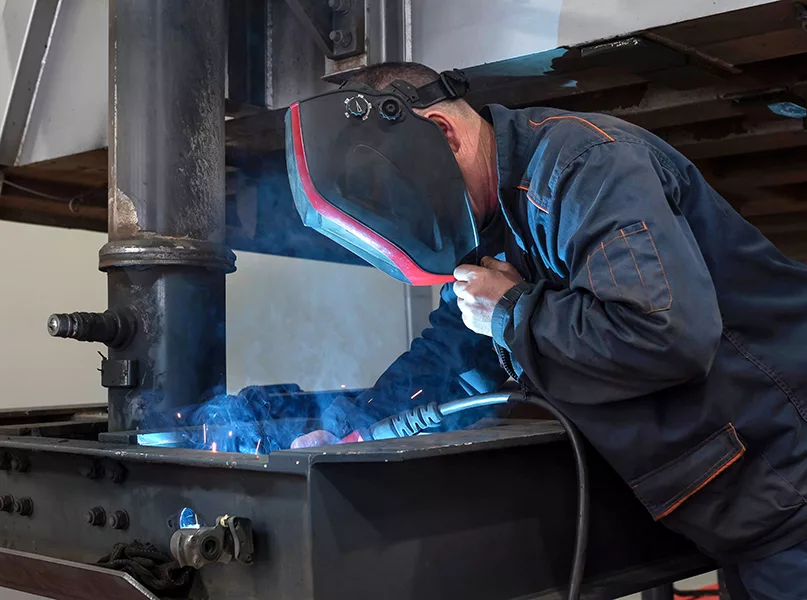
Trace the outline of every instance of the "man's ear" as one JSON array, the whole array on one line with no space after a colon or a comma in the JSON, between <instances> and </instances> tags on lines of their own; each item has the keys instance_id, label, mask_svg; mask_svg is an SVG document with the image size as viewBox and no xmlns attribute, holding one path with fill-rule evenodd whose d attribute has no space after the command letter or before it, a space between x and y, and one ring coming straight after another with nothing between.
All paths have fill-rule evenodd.
<instances>
[{"instance_id":1,"label":"man's ear","mask_svg":"<svg viewBox=\"0 0 807 600\"><path fill-rule=\"evenodd\" d=\"M450 147L454 154L458 154L461 144L459 133L455 122L455 118L443 112L436 110L426 112L423 116L435 122L440 127L448 142Z\"/></svg>"}]
</instances>

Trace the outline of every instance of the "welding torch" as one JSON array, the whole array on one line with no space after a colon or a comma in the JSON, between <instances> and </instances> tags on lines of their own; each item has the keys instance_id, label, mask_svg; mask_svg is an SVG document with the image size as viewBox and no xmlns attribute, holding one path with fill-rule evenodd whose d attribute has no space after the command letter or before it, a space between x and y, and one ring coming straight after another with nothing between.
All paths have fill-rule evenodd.
<instances>
[{"instance_id":1,"label":"welding torch","mask_svg":"<svg viewBox=\"0 0 807 600\"><path fill-rule=\"evenodd\" d=\"M444 417L467 410L513 402L526 403L538 406L552 414L565 430L571 443L575 459L578 483L578 508L575 546L568 598L572 600L578 600L580 596L587 549L589 522L589 505L588 476L584 453L584 444L581 434L562 412L542 398L521 392L499 392L450 401L440 404L434 402L412 408L378 421L362 432L355 431L339 441L345 443L411 437L440 424Z\"/></svg>"}]
</instances>

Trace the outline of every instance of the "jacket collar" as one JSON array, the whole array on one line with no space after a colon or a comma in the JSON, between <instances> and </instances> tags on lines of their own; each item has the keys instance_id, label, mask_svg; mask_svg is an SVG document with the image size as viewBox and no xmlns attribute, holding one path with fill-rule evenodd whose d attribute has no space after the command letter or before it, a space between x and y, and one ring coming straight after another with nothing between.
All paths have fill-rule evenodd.
<instances>
[{"instance_id":1,"label":"jacket collar","mask_svg":"<svg viewBox=\"0 0 807 600\"><path fill-rule=\"evenodd\" d=\"M498 198L501 211L508 226L513 233L518 244L524 251L528 248L518 225L521 221L519 215L521 204L519 200L518 188L530 158L527 151L528 140L518 125L517 112L496 104L484 106L480 113L482 117L493 125L496 148L498 183Z\"/></svg>"}]
</instances>

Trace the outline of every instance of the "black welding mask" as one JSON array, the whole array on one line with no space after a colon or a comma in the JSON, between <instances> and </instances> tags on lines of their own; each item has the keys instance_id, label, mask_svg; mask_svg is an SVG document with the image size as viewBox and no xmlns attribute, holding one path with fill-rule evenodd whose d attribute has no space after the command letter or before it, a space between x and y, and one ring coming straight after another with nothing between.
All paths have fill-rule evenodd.
<instances>
[{"instance_id":1,"label":"black welding mask","mask_svg":"<svg viewBox=\"0 0 807 600\"><path fill-rule=\"evenodd\" d=\"M293 104L286 115L286 147L288 171L296 207L305 225L322 233L395 278L414 285L428 285L453 281L452 272L462 262L476 262L475 250L479 244L477 230L461 172L445 137L437 124L416 114L412 108L424 108L443 100L463 97L468 87L467 79L460 71L442 73L437 81L418 88L397 80L379 92L360 84L348 84L338 90Z\"/></svg>"}]
</instances>

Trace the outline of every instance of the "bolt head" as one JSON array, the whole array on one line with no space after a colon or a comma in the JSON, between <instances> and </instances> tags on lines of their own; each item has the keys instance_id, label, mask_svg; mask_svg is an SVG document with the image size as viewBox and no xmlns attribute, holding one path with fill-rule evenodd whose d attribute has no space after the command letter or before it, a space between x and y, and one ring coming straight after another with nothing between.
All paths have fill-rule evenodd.
<instances>
[{"instance_id":1,"label":"bolt head","mask_svg":"<svg viewBox=\"0 0 807 600\"><path fill-rule=\"evenodd\" d=\"M30 498L24 497L16 501L14 505L14 511L18 514L22 516L30 516L33 512L33 502Z\"/></svg>"}]
</instances>

